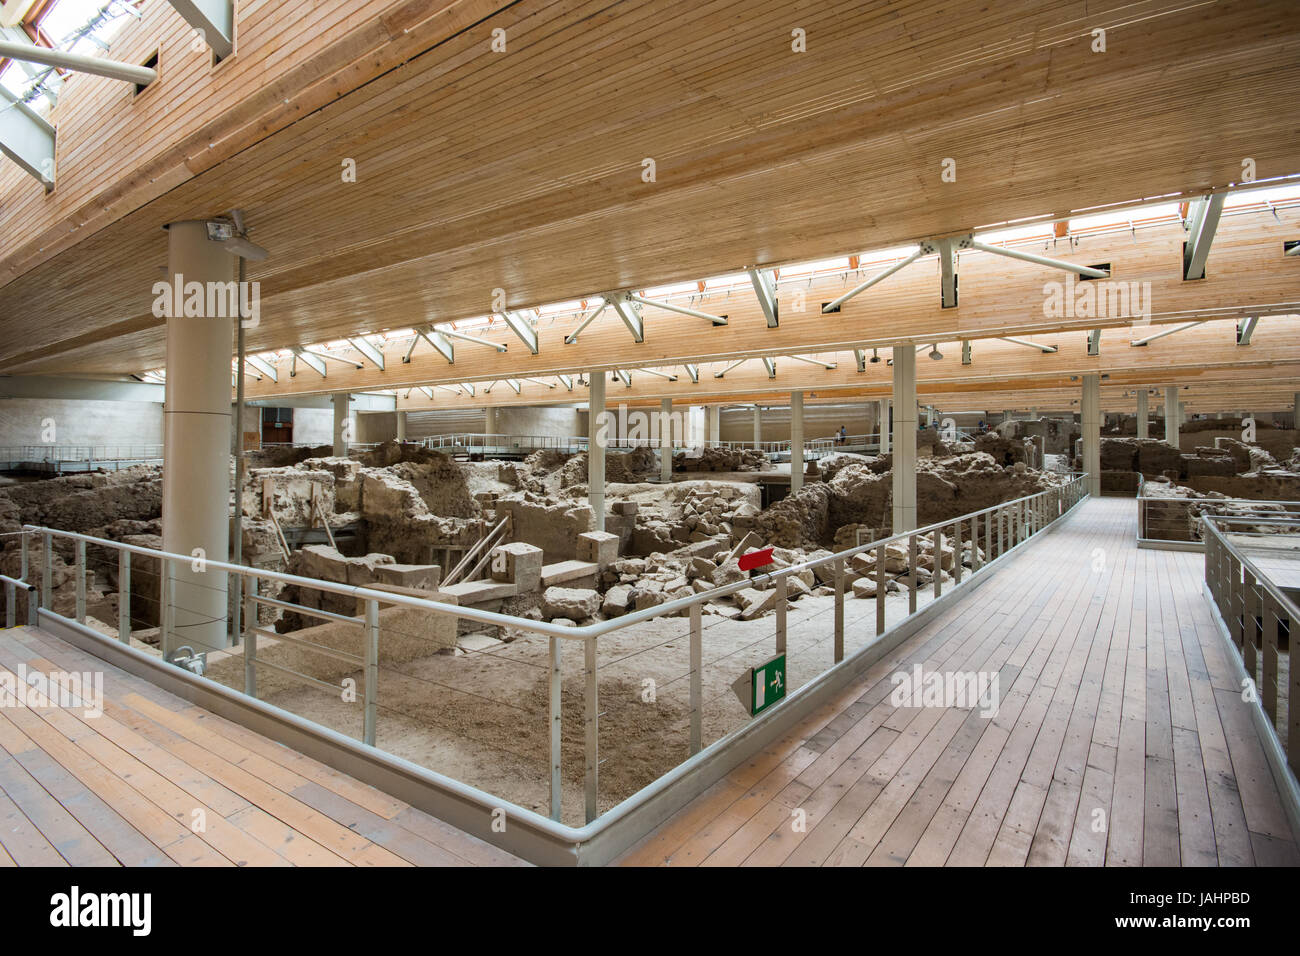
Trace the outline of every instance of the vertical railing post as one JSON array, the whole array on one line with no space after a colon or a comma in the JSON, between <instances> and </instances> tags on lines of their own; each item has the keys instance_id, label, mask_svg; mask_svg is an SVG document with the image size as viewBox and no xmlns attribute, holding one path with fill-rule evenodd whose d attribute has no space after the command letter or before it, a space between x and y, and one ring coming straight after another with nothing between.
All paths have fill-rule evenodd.
<instances>
[{"instance_id":1,"label":"vertical railing post","mask_svg":"<svg viewBox=\"0 0 1300 956\"><path fill-rule=\"evenodd\" d=\"M999 557L1006 553L1006 538L1007 510L1004 506L999 506L995 512L997 519L997 552Z\"/></svg>"},{"instance_id":2,"label":"vertical railing post","mask_svg":"<svg viewBox=\"0 0 1300 956\"><path fill-rule=\"evenodd\" d=\"M584 723L585 746L584 755L585 820L589 823L595 820L598 814L598 695L597 650L596 639L590 637L585 640L584 655L585 660Z\"/></svg>"},{"instance_id":3,"label":"vertical railing post","mask_svg":"<svg viewBox=\"0 0 1300 956\"><path fill-rule=\"evenodd\" d=\"M1274 727L1277 728L1278 671L1279 616L1282 610L1281 605L1265 590L1261 593L1262 653L1262 692L1261 697L1264 709Z\"/></svg>"},{"instance_id":4,"label":"vertical railing post","mask_svg":"<svg viewBox=\"0 0 1300 956\"><path fill-rule=\"evenodd\" d=\"M1253 574L1243 569L1242 602L1242 650L1244 666L1252 682L1258 687L1257 646L1257 628L1255 611L1259 603L1258 583Z\"/></svg>"},{"instance_id":5,"label":"vertical railing post","mask_svg":"<svg viewBox=\"0 0 1300 956\"><path fill-rule=\"evenodd\" d=\"M20 579L30 583L28 578L29 570L29 534L25 526L20 536L20 552L21 562Z\"/></svg>"},{"instance_id":6,"label":"vertical railing post","mask_svg":"<svg viewBox=\"0 0 1300 956\"><path fill-rule=\"evenodd\" d=\"M244 607L242 622L244 629L243 647L244 657L244 672L245 694L253 698L257 698L257 679L256 674L258 639L257 629L259 625L257 600L257 580L253 579L248 582L248 588L242 592Z\"/></svg>"},{"instance_id":7,"label":"vertical railing post","mask_svg":"<svg viewBox=\"0 0 1300 956\"><path fill-rule=\"evenodd\" d=\"M934 560L932 569L933 575L933 595L936 599L941 596L943 571L942 567L943 557L942 553L944 537L941 530L936 529L932 535Z\"/></svg>"},{"instance_id":8,"label":"vertical railing post","mask_svg":"<svg viewBox=\"0 0 1300 956\"><path fill-rule=\"evenodd\" d=\"M562 684L561 661L562 638L549 636L550 680L549 685L549 737L550 787L549 816L553 821L561 821L562 803L561 747L562 739Z\"/></svg>"},{"instance_id":9,"label":"vertical railing post","mask_svg":"<svg viewBox=\"0 0 1300 956\"><path fill-rule=\"evenodd\" d=\"M690 710L690 754L695 756L702 748L702 606L698 602L690 606L690 646L689 650L690 664L689 698Z\"/></svg>"},{"instance_id":10,"label":"vertical railing post","mask_svg":"<svg viewBox=\"0 0 1300 956\"><path fill-rule=\"evenodd\" d=\"M172 588L172 584L170 572L170 559L160 556L159 561L160 576L159 581L159 646L165 658L171 649L170 645Z\"/></svg>"},{"instance_id":11,"label":"vertical railing post","mask_svg":"<svg viewBox=\"0 0 1300 956\"><path fill-rule=\"evenodd\" d=\"M963 563L962 558L962 522L959 520L954 523L953 527L954 571L954 585L960 584L961 580Z\"/></svg>"},{"instance_id":12,"label":"vertical railing post","mask_svg":"<svg viewBox=\"0 0 1300 956\"><path fill-rule=\"evenodd\" d=\"M43 534L42 573L42 582L41 607L46 610L52 610L53 572L53 557L52 534L46 530Z\"/></svg>"},{"instance_id":13,"label":"vertical railing post","mask_svg":"<svg viewBox=\"0 0 1300 956\"><path fill-rule=\"evenodd\" d=\"M886 587L885 575L886 571L886 545L882 544L876 548L876 631L877 637L884 632L886 625L886 607L885 603Z\"/></svg>"},{"instance_id":14,"label":"vertical railing post","mask_svg":"<svg viewBox=\"0 0 1300 956\"><path fill-rule=\"evenodd\" d=\"M380 628L378 600L369 598L366 602L365 615L366 641L365 656L365 688L363 730L364 744L375 747L377 715L377 690L379 634Z\"/></svg>"},{"instance_id":15,"label":"vertical railing post","mask_svg":"<svg viewBox=\"0 0 1300 956\"><path fill-rule=\"evenodd\" d=\"M1289 667L1289 682L1287 702L1287 711L1288 739L1287 750L1288 762L1293 773L1300 778L1300 668L1293 665ZM1298 624L1292 619L1289 624L1291 632L1291 648L1295 647L1295 632Z\"/></svg>"},{"instance_id":16,"label":"vertical railing post","mask_svg":"<svg viewBox=\"0 0 1300 956\"><path fill-rule=\"evenodd\" d=\"M992 550L992 535L995 516L997 512L994 510L985 514L984 539L984 562L990 562L994 560L994 556Z\"/></svg>"},{"instance_id":17,"label":"vertical railing post","mask_svg":"<svg viewBox=\"0 0 1300 956\"><path fill-rule=\"evenodd\" d=\"M85 624L86 610L86 542L80 539L75 542L75 618L78 623Z\"/></svg>"},{"instance_id":18,"label":"vertical railing post","mask_svg":"<svg viewBox=\"0 0 1300 956\"><path fill-rule=\"evenodd\" d=\"M782 575L777 578L776 587L775 616L776 620L775 651L777 655L786 653L787 647L787 611L788 607L787 592L787 575Z\"/></svg>"},{"instance_id":19,"label":"vertical railing post","mask_svg":"<svg viewBox=\"0 0 1300 956\"><path fill-rule=\"evenodd\" d=\"M833 563L834 585L835 591L834 602L834 663L842 662L844 655L844 618L845 574L844 561L842 557L837 557Z\"/></svg>"},{"instance_id":20,"label":"vertical railing post","mask_svg":"<svg viewBox=\"0 0 1300 956\"><path fill-rule=\"evenodd\" d=\"M13 628L16 623L15 592L15 585L9 581L4 582L5 606L5 628Z\"/></svg>"},{"instance_id":21,"label":"vertical railing post","mask_svg":"<svg viewBox=\"0 0 1300 956\"><path fill-rule=\"evenodd\" d=\"M1229 600L1228 609L1230 613L1229 627L1234 643L1239 651L1244 654L1243 640L1244 636L1244 621L1243 604L1241 590L1241 568L1236 559L1229 553L1228 560L1228 576Z\"/></svg>"},{"instance_id":22,"label":"vertical railing post","mask_svg":"<svg viewBox=\"0 0 1300 956\"><path fill-rule=\"evenodd\" d=\"M118 554L118 640L129 646L131 631L131 575L130 552L122 548Z\"/></svg>"},{"instance_id":23,"label":"vertical railing post","mask_svg":"<svg viewBox=\"0 0 1300 956\"><path fill-rule=\"evenodd\" d=\"M909 567L909 613L915 613L917 609L918 565L918 546L917 537L914 533L909 535L908 541Z\"/></svg>"}]
</instances>

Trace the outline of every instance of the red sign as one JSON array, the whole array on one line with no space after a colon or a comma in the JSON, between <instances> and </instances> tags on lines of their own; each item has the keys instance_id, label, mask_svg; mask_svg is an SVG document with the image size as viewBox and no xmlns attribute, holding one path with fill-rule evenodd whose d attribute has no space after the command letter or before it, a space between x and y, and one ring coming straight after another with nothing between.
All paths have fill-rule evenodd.
<instances>
[{"instance_id":1,"label":"red sign","mask_svg":"<svg viewBox=\"0 0 1300 956\"><path fill-rule=\"evenodd\" d=\"M747 571L765 566L773 563L773 547L747 553L740 557L738 563L740 570Z\"/></svg>"}]
</instances>

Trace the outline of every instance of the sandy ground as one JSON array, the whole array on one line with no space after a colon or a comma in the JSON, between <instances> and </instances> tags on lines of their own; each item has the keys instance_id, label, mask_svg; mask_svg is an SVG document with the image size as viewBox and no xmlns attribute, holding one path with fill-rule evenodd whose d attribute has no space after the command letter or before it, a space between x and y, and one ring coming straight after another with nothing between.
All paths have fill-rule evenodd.
<instances>
[{"instance_id":1,"label":"sandy ground","mask_svg":"<svg viewBox=\"0 0 1300 956\"><path fill-rule=\"evenodd\" d=\"M377 746L387 751L541 813L549 813L548 638L523 633L516 641L462 656L435 654L380 671ZM689 756L689 619L681 617L651 620L608 634L599 641L599 805L602 813L671 769ZM703 620L703 738L706 746L751 719L730 687L748 668L775 656L775 616L744 622L707 614ZM583 822L583 651L580 642L566 641L562 649L562 764L564 821L578 826ZM790 605L787 633L787 671L791 689L802 686L833 663L833 597L812 595ZM267 702L359 738L361 732L362 704L347 703L316 688L296 685L269 694ZM845 605L846 656L875 637L875 601L854 598L850 592ZM889 594L886 621L891 624L907 615L907 595ZM928 589L918 595L921 607L932 598Z\"/></svg>"}]
</instances>

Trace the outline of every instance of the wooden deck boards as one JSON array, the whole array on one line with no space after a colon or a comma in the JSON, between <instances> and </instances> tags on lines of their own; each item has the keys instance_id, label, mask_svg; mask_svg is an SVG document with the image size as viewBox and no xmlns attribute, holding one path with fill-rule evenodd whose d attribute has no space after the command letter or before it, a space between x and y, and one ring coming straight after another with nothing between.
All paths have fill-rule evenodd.
<instances>
[{"instance_id":1,"label":"wooden deck boards","mask_svg":"<svg viewBox=\"0 0 1300 956\"><path fill-rule=\"evenodd\" d=\"M14 673L21 663L31 672L103 672L103 714L91 717L80 707L0 708L0 866L21 865L393 865L520 865L521 860L381 792L253 732L192 705L40 631L20 627L0 632L0 672Z\"/></svg>"},{"instance_id":2,"label":"wooden deck boards","mask_svg":"<svg viewBox=\"0 0 1300 956\"><path fill-rule=\"evenodd\" d=\"M1298 847L1202 590L1203 559L1197 554L1136 549L1134 501L1098 498L1015 557L978 590L948 609L783 739L724 778L622 856L627 865L1300 865ZM920 663L925 671L996 671L1001 689L998 714L988 719L973 708L896 708L890 704L891 675Z\"/></svg>"}]
</instances>

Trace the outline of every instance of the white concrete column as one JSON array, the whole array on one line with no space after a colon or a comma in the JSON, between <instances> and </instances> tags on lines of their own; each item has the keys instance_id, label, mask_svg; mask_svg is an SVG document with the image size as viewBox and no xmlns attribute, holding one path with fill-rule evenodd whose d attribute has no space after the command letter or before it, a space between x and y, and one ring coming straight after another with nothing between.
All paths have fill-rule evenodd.
<instances>
[{"instance_id":1,"label":"white concrete column","mask_svg":"<svg viewBox=\"0 0 1300 956\"><path fill-rule=\"evenodd\" d=\"M1090 496L1100 496L1100 435L1101 425L1100 378L1098 374L1083 375L1081 407L1081 429L1083 470L1088 474L1087 487Z\"/></svg>"},{"instance_id":2,"label":"white concrete column","mask_svg":"<svg viewBox=\"0 0 1300 956\"><path fill-rule=\"evenodd\" d=\"M880 454L888 454L891 448L890 421L890 399L881 399L879 403L879 423L878 428L879 436Z\"/></svg>"},{"instance_id":3,"label":"white concrete column","mask_svg":"<svg viewBox=\"0 0 1300 956\"><path fill-rule=\"evenodd\" d=\"M1039 420L1039 412L1037 407L1031 407L1029 414L1030 420Z\"/></svg>"},{"instance_id":4,"label":"white concrete column","mask_svg":"<svg viewBox=\"0 0 1300 956\"><path fill-rule=\"evenodd\" d=\"M892 533L914 530L918 525L916 489L917 431L916 371L916 352L910 344L902 344L893 348L893 385L894 431L892 473L892 490L893 496Z\"/></svg>"},{"instance_id":5,"label":"white concrete column","mask_svg":"<svg viewBox=\"0 0 1300 956\"><path fill-rule=\"evenodd\" d=\"M351 396L347 394L333 394L331 398L333 409L333 455L341 457L347 455L348 446L355 435L355 425L351 423Z\"/></svg>"},{"instance_id":6,"label":"white concrete column","mask_svg":"<svg viewBox=\"0 0 1300 956\"><path fill-rule=\"evenodd\" d=\"M710 443L716 443L720 442L720 421L721 405L709 405L707 409L708 433L708 439Z\"/></svg>"},{"instance_id":7,"label":"white concrete column","mask_svg":"<svg viewBox=\"0 0 1300 956\"><path fill-rule=\"evenodd\" d=\"M1293 429L1300 429L1300 391L1293 393Z\"/></svg>"},{"instance_id":8,"label":"white concrete column","mask_svg":"<svg viewBox=\"0 0 1300 956\"><path fill-rule=\"evenodd\" d=\"M593 513L593 523L592 530L603 531L605 527L605 448L608 437L608 425L605 412L607 371L590 373L588 412L589 428L588 463L588 501Z\"/></svg>"},{"instance_id":9,"label":"white concrete column","mask_svg":"<svg viewBox=\"0 0 1300 956\"><path fill-rule=\"evenodd\" d=\"M792 391L791 396L791 421L790 425L791 441L791 460L790 464L791 474L791 494L797 493L802 489L804 465L803 445L804 439L803 400L804 396L802 391Z\"/></svg>"},{"instance_id":10,"label":"white concrete column","mask_svg":"<svg viewBox=\"0 0 1300 956\"><path fill-rule=\"evenodd\" d=\"M934 405L926 405L926 421L927 427L933 427L936 420L936 411Z\"/></svg>"},{"instance_id":11,"label":"white concrete column","mask_svg":"<svg viewBox=\"0 0 1300 956\"><path fill-rule=\"evenodd\" d=\"M494 405L484 408L484 430L486 434L497 434L498 423L497 418L497 409Z\"/></svg>"},{"instance_id":12,"label":"white concrete column","mask_svg":"<svg viewBox=\"0 0 1300 956\"><path fill-rule=\"evenodd\" d=\"M672 402L670 398L661 399L660 418L660 468L661 480L665 482L671 482L671 474L673 453L672 424Z\"/></svg>"},{"instance_id":13,"label":"white concrete column","mask_svg":"<svg viewBox=\"0 0 1300 956\"><path fill-rule=\"evenodd\" d=\"M1180 401L1178 405L1179 419L1178 418L1180 427L1186 424L1188 420L1186 408L1186 403Z\"/></svg>"},{"instance_id":14,"label":"white concrete column","mask_svg":"<svg viewBox=\"0 0 1300 956\"><path fill-rule=\"evenodd\" d=\"M1179 411L1178 390L1176 386L1166 387L1164 408L1165 412L1165 442L1175 448L1179 448Z\"/></svg>"},{"instance_id":15,"label":"white concrete column","mask_svg":"<svg viewBox=\"0 0 1300 956\"><path fill-rule=\"evenodd\" d=\"M756 450L760 448L762 441L762 411L760 406L755 405L753 412L753 443Z\"/></svg>"},{"instance_id":16,"label":"white concrete column","mask_svg":"<svg viewBox=\"0 0 1300 956\"><path fill-rule=\"evenodd\" d=\"M175 302L166 323L166 373L164 412L164 460L162 517L162 550L195 557L194 562L173 564L169 570L170 603L174 608L163 649L165 655L186 644L199 653L228 647L227 574L208 570L202 560L229 561L230 498L231 362L234 326L232 317L183 316L182 302ZM168 228L168 272L172 290L201 282L206 303L208 283L229 283L235 280L238 260L208 238L203 221L173 222Z\"/></svg>"},{"instance_id":17,"label":"white concrete column","mask_svg":"<svg viewBox=\"0 0 1300 956\"><path fill-rule=\"evenodd\" d=\"M396 432L395 437L397 442L403 442L406 440L407 424L407 412L400 410L396 412Z\"/></svg>"},{"instance_id":18,"label":"white concrete column","mask_svg":"<svg viewBox=\"0 0 1300 956\"><path fill-rule=\"evenodd\" d=\"M1140 439L1149 439L1149 392L1145 387L1137 391L1137 409L1136 414L1137 428L1136 437Z\"/></svg>"}]
</instances>

